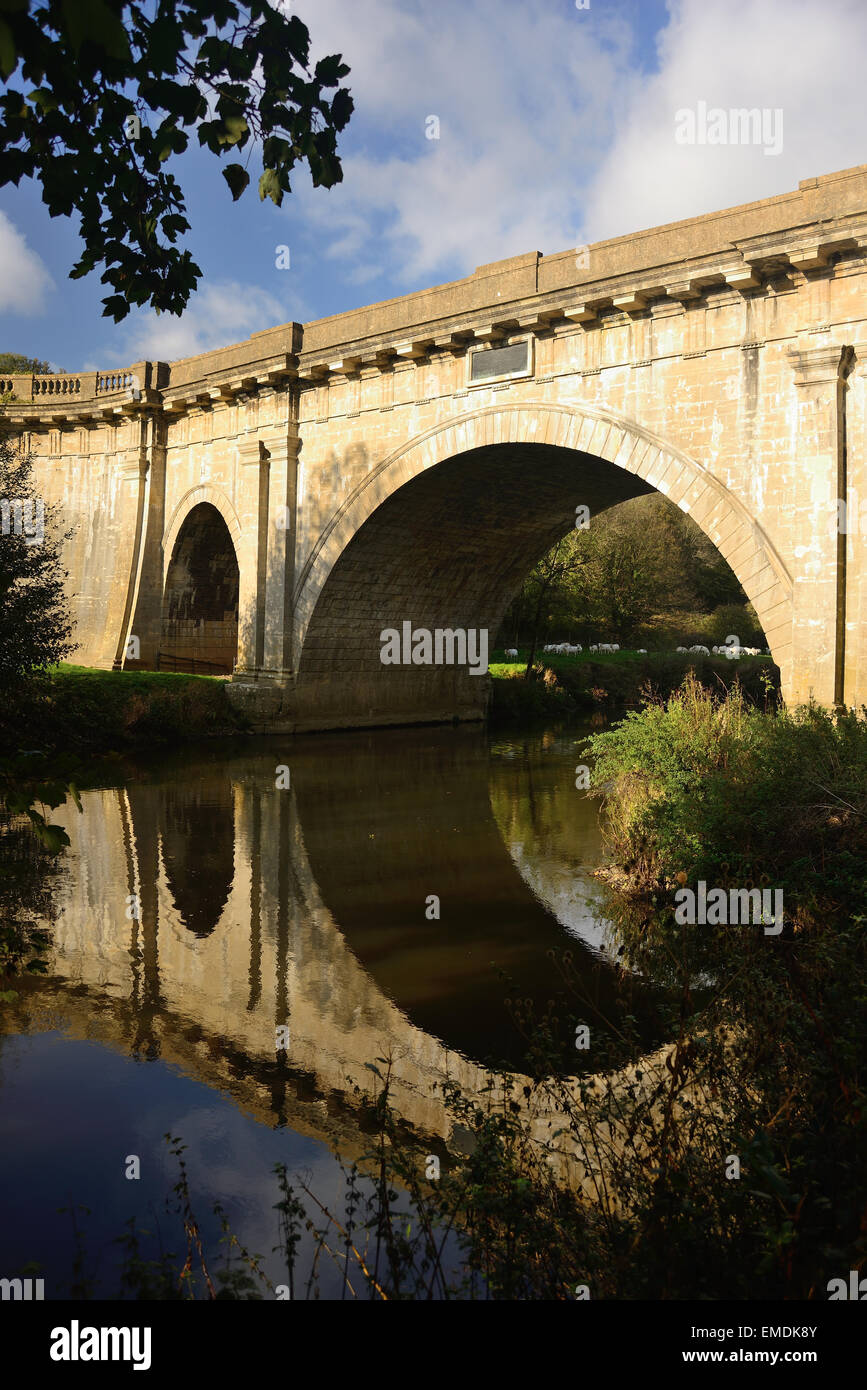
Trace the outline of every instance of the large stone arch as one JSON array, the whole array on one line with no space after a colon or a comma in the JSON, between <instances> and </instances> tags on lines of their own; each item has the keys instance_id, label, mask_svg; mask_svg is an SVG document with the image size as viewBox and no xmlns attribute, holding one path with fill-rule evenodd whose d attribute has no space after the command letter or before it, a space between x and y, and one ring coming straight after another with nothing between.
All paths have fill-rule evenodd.
<instances>
[{"instance_id":1,"label":"large stone arch","mask_svg":"<svg viewBox=\"0 0 867 1390\"><path fill-rule=\"evenodd\" d=\"M523 452L538 459L540 484L555 459L560 470L570 461L575 479L575 504L585 500L580 494L592 474L598 484L604 473L608 485L604 506L655 488L690 514L727 560L755 607L785 681L791 643L792 579L772 542L739 499L695 459L635 423L598 407L535 403L513 406L492 406L436 426L387 456L355 489L320 536L298 578L295 600L297 649L301 652L298 689L303 713L305 683L320 705L326 700L331 663L322 647L322 626L341 622L340 612L329 612L329 582L362 530L403 490L435 469L447 469L453 480L462 460L471 461L505 454L523 446L535 446ZM437 704L418 714L436 717L446 713L446 691ZM345 621L348 663L353 662L353 625ZM368 586L369 575L363 569L356 572L354 592ZM551 543L564 529L562 515L551 531ZM371 707L365 717L375 721L379 713Z\"/></svg>"}]
</instances>

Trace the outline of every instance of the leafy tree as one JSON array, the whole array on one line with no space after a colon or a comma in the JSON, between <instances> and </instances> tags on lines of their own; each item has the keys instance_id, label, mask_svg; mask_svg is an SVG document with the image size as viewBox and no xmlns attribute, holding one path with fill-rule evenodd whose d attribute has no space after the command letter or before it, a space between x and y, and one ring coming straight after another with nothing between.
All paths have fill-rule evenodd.
<instances>
[{"instance_id":1,"label":"leafy tree","mask_svg":"<svg viewBox=\"0 0 867 1390\"><path fill-rule=\"evenodd\" d=\"M618 642L630 642L653 613L683 597L683 577L672 551L671 528L666 517L662 525L649 526L624 507L613 510L582 535L581 542L586 555L585 582L582 593L584 616L589 622Z\"/></svg>"},{"instance_id":2,"label":"leafy tree","mask_svg":"<svg viewBox=\"0 0 867 1390\"><path fill-rule=\"evenodd\" d=\"M50 363L37 358L32 358L16 353L0 353L0 373L17 374L38 374L47 373L52 370Z\"/></svg>"},{"instance_id":3,"label":"leafy tree","mask_svg":"<svg viewBox=\"0 0 867 1390\"><path fill-rule=\"evenodd\" d=\"M525 581L517 603L512 610L513 620L520 625L522 618L529 634L530 647L526 667L528 677L534 665L540 636L548 610L569 595L576 579L585 566L586 558L578 551L574 531L556 543L536 564Z\"/></svg>"},{"instance_id":4,"label":"leafy tree","mask_svg":"<svg viewBox=\"0 0 867 1390\"><path fill-rule=\"evenodd\" d=\"M71 533L58 534L56 509L45 506L34 490L31 459L17 453L9 439L0 438L0 633L0 690L7 692L21 687L31 675L63 659L75 649L69 605L64 585L67 574L62 565L61 546Z\"/></svg>"},{"instance_id":5,"label":"leafy tree","mask_svg":"<svg viewBox=\"0 0 867 1390\"><path fill-rule=\"evenodd\" d=\"M101 281L114 291L103 300L105 315L119 321L141 303L180 314L203 271L175 242L190 229L181 186L164 165L189 147L189 128L218 157L250 147L245 163L231 162L222 171L235 201L251 181L246 167L255 142L262 142L259 196L280 206L296 163L307 163L315 186L331 187L343 178L335 143L354 109L348 90L338 85L349 70L339 54L324 57L309 71L310 32L297 16L286 16L263 0L151 0L149 4L115 0L0 0L0 77L7 87L0 100L0 186L35 177L52 216L79 214L84 251L70 273L75 280L104 265Z\"/></svg>"},{"instance_id":6,"label":"leafy tree","mask_svg":"<svg viewBox=\"0 0 867 1390\"><path fill-rule=\"evenodd\" d=\"M662 495L652 494L624 502L594 517L587 531L572 531L536 564L507 612L502 629L517 646L519 630L531 648L531 659L542 634L556 634L558 638L631 642L639 636L649 620L668 614L680 615L720 611L720 625L728 624L719 641L732 631L752 645L762 636L754 614L745 612L746 596L728 564L694 521Z\"/></svg>"}]
</instances>

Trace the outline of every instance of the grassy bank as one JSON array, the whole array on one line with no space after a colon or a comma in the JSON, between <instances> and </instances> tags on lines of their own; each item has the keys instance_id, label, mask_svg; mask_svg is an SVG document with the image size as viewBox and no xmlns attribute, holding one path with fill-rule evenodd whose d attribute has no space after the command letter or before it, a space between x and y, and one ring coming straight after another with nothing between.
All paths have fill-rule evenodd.
<instances>
[{"instance_id":1,"label":"grassy bank","mask_svg":"<svg viewBox=\"0 0 867 1390\"><path fill-rule=\"evenodd\" d=\"M100 755L244 732L244 722L228 701L224 681L217 678L158 672L106 671L64 664L49 671L20 699L9 698L0 714L0 733L6 746L83 755Z\"/></svg>"},{"instance_id":2,"label":"grassy bank","mask_svg":"<svg viewBox=\"0 0 867 1390\"><path fill-rule=\"evenodd\" d=\"M504 654L496 652L490 666L492 681L490 717L494 723L553 718L596 711L613 714L637 705L646 697L665 699L678 689L691 670L703 687L721 694L738 684L749 702L762 708L775 701L779 686L779 670L769 657L744 657L734 661L724 656L659 652L583 653L572 656L547 655L541 658L534 679L525 680L526 653L521 653L525 662L496 660Z\"/></svg>"}]
</instances>

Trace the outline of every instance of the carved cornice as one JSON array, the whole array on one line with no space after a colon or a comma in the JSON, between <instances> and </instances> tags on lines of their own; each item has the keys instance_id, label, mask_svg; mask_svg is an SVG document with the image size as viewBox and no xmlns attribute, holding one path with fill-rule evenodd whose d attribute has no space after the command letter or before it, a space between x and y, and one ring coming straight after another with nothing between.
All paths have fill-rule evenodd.
<instances>
[{"instance_id":1,"label":"carved cornice","mask_svg":"<svg viewBox=\"0 0 867 1390\"><path fill-rule=\"evenodd\" d=\"M791 349L788 354L795 376L795 386L801 388L840 382L845 383L854 365L856 352L852 346L836 344L825 344L814 348L803 349Z\"/></svg>"}]
</instances>

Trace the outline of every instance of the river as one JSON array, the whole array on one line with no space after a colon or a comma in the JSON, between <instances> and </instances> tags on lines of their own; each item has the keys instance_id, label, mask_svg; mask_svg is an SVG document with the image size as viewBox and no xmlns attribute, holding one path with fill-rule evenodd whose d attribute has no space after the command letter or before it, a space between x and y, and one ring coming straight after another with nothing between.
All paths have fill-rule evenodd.
<instances>
[{"instance_id":1,"label":"river","mask_svg":"<svg viewBox=\"0 0 867 1390\"><path fill-rule=\"evenodd\" d=\"M521 1070L526 1046L514 1015L549 1010L567 1021L561 1064L570 1072L593 1069L593 1053L578 1052L568 1029L576 1008L561 975L564 952L582 985L584 1015L601 1030L628 1007L653 1045L656 994L648 983L621 979L594 869L603 859L597 805L575 783L587 730L579 726L515 735L465 726L210 743L129 763L55 814L72 840L49 887L50 971L0 1010L1 1277L33 1265L50 1297L64 1297L83 1276L94 1297L115 1296L121 1255L113 1242L131 1216L174 1249L180 1246L164 1200L179 1171L164 1136L181 1136L206 1247L216 1259L215 1201L277 1282L274 1164L285 1163L327 1204L339 1204L344 1162L362 1156L369 1142L361 1092L370 1090L377 1058L391 1058L393 1103L418 1135L460 1148L463 1136L443 1106L439 1081L445 1072L470 1092L482 1085L486 1064ZM82 1274L74 1272L77 1227L87 1250ZM339 1273L323 1271L323 1294L340 1291Z\"/></svg>"}]
</instances>

